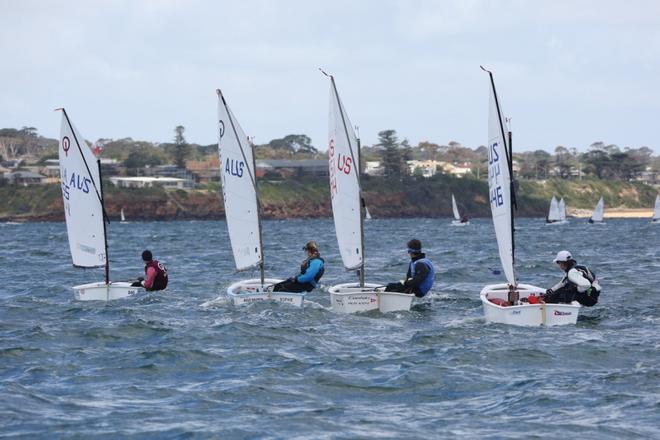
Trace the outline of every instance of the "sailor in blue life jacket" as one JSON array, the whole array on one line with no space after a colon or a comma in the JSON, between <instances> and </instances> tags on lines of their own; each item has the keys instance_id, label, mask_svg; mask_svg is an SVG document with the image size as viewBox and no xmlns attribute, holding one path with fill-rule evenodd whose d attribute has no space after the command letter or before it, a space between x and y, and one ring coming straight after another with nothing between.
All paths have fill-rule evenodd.
<instances>
[{"instance_id":1,"label":"sailor in blue life jacket","mask_svg":"<svg viewBox=\"0 0 660 440\"><path fill-rule=\"evenodd\" d=\"M557 264L566 274L559 283L547 290L542 299L547 303L570 303L575 300L579 302L581 305L590 307L596 304L599 296L602 291L595 274L585 266L578 264L569 251L564 250L559 252L553 262Z\"/></svg>"},{"instance_id":2,"label":"sailor in blue life jacket","mask_svg":"<svg viewBox=\"0 0 660 440\"><path fill-rule=\"evenodd\" d=\"M432 287L435 276L435 270L433 264L422 251L422 245L419 239L411 239L407 244L410 261L405 281L393 283L389 283L385 289L386 291L413 294L418 297L424 297Z\"/></svg>"},{"instance_id":3,"label":"sailor in blue life jacket","mask_svg":"<svg viewBox=\"0 0 660 440\"><path fill-rule=\"evenodd\" d=\"M292 277L273 286L273 291L296 292L294 293L305 292L309 292L318 286L320 280L324 273L324 261L320 255L317 243L313 241L309 241L302 249L307 252L307 258L302 262L299 275Z\"/></svg>"}]
</instances>

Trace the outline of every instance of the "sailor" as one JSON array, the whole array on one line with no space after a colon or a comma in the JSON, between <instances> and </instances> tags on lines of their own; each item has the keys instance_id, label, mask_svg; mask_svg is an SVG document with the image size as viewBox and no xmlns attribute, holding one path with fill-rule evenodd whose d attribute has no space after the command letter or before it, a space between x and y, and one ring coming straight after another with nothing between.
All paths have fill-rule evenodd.
<instances>
[{"instance_id":1,"label":"sailor","mask_svg":"<svg viewBox=\"0 0 660 440\"><path fill-rule=\"evenodd\" d=\"M405 280L401 282L389 283L386 288L385 291L413 294L418 297L424 297L432 287L435 276L435 270L433 264L422 251L422 245L419 239L411 239L407 244L407 251L411 261L410 261Z\"/></svg>"},{"instance_id":2,"label":"sailor","mask_svg":"<svg viewBox=\"0 0 660 440\"><path fill-rule=\"evenodd\" d=\"M167 270L163 264L157 260L154 260L151 250L144 250L142 253L142 259L145 264L145 268L144 268L146 279L141 277L131 285L134 287L143 287L148 291L154 291L163 290L167 287L168 281L168 275Z\"/></svg>"},{"instance_id":3,"label":"sailor","mask_svg":"<svg viewBox=\"0 0 660 440\"><path fill-rule=\"evenodd\" d=\"M561 250L553 261L566 273L562 280L554 286L546 291L543 300L547 303L570 303L574 300L585 306L591 307L597 303L601 288L595 275L592 271L585 266L578 264L569 251Z\"/></svg>"},{"instance_id":4,"label":"sailor","mask_svg":"<svg viewBox=\"0 0 660 440\"><path fill-rule=\"evenodd\" d=\"M292 277L273 286L273 291L279 291L299 293L300 292L309 292L318 286L320 280L324 273L324 261L320 255L317 243L314 241L308 241L302 249L306 252L307 258L301 264L299 275Z\"/></svg>"}]
</instances>

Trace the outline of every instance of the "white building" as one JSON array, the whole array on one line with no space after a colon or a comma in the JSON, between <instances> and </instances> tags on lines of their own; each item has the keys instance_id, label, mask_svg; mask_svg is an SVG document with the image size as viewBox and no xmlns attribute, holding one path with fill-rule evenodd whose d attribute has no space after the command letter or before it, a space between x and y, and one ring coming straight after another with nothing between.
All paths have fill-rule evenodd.
<instances>
[{"instance_id":1,"label":"white building","mask_svg":"<svg viewBox=\"0 0 660 440\"><path fill-rule=\"evenodd\" d=\"M156 185L168 188L184 189L186 180L185 179L170 177L122 177L114 176L109 179L115 186L123 188L147 188Z\"/></svg>"}]
</instances>

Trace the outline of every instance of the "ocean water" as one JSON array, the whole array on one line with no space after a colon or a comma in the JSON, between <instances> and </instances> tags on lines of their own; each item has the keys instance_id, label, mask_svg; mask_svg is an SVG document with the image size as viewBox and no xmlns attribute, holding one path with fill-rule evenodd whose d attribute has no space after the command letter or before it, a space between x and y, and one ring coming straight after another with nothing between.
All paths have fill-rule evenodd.
<instances>
[{"instance_id":1,"label":"ocean water","mask_svg":"<svg viewBox=\"0 0 660 440\"><path fill-rule=\"evenodd\" d=\"M225 300L203 308L202 303L222 295L229 283L258 273L235 273L224 221L111 224L109 230L112 280L126 280L141 275L141 249L150 248L168 267L171 279L168 291L107 303L74 302L70 286L102 279L102 271L72 268L64 223L0 224L0 436L13 438L165 438L280 439L579 438L583 439L660 438L660 310L657 301L660 278L660 227L641 220L608 220L607 224L591 226L577 219L564 226L544 226L542 219L520 219L517 234L517 274L521 282L552 286L562 275L551 261L557 250L567 249L596 272L604 289L597 307L582 310L577 326L550 328L520 328L485 323L478 295L484 284L502 282L491 220L477 218L466 228L450 228L448 219L373 220L366 223L367 281L384 283L402 278L406 269L405 242L417 236L437 268L437 281L430 295L415 304L411 311L387 314L339 315L329 311L328 285L357 279L342 269L331 220L264 221L267 275L285 277L293 275L304 256L300 249L306 240L317 239L326 262L325 288L309 295L302 309L271 303L236 308Z\"/></svg>"}]
</instances>

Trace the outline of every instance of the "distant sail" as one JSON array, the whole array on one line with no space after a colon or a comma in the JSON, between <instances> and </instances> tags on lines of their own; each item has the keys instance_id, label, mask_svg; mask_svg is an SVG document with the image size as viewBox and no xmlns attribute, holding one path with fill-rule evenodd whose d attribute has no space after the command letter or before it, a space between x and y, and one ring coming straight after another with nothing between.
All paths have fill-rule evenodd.
<instances>
[{"instance_id":1,"label":"distant sail","mask_svg":"<svg viewBox=\"0 0 660 440\"><path fill-rule=\"evenodd\" d=\"M329 139L328 152L330 187L332 206L335 228L340 253L345 269L358 269L363 263L361 228L362 217L361 210L359 172L359 151L357 147L357 139L337 91L333 77L331 77L329 123Z\"/></svg>"},{"instance_id":2,"label":"distant sail","mask_svg":"<svg viewBox=\"0 0 660 440\"><path fill-rule=\"evenodd\" d=\"M365 205L365 219L368 220L372 219L372 217L367 207Z\"/></svg>"},{"instance_id":3,"label":"distant sail","mask_svg":"<svg viewBox=\"0 0 660 440\"><path fill-rule=\"evenodd\" d=\"M125 222L126 221L125 217L124 210L122 207L120 213L120 218L121 222Z\"/></svg>"},{"instance_id":4,"label":"distant sail","mask_svg":"<svg viewBox=\"0 0 660 440\"><path fill-rule=\"evenodd\" d=\"M452 195L452 207L454 218L456 221L460 221L461 220L455 198L453 194Z\"/></svg>"},{"instance_id":5,"label":"distant sail","mask_svg":"<svg viewBox=\"0 0 660 440\"><path fill-rule=\"evenodd\" d=\"M502 268L510 285L516 285L514 270L513 243L513 226L511 180L508 160L508 147L505 137L505 123L501 105L497 98L493 79L491 74L489 110L488 139L488 175L490 195L489 195L493 221L496 234Z\"/></svg>"},{"instance_id":6,"label":"distant sail","mask_svg":"<svg viewBox=\"0 0 660 440\"><path fill-rule=\"evenodd\" d=\"M563 198L561 198L558 204L559 216L559 221L566 221L566 209L565 202Z\"/></svg>"},{"instance_id":7,"label":"distant sail","mask_svg":"<svg viewBox=\"0 0 660 440\"><path fill-rule=\"evenodd\" d=\"M656 197L654 211L653 217L653 221L660 221L660 195L657 195Z\"/></svg>"},{"instance_id":8,"label":"distant sail","mask_svg":"<svg viewBox=\"0 0 660 440\"><path fill-rule=\"evenodd\" d=\"M555 197L553 196L551 200L551 202L548 215L548 221L553 222L559 221L560 219L560 215L559 206L557 201Z\"/></svg>"},{"instance_id":9,"label":"distant sail","mask_svg":"<svg viewBox=\"0 0 660 440\"><path fill-rule=\"evenodd\" d=\"M218 119L219 139L218 144L220 163L220 170L225 211L231 245L237 270L242 270L255 266L262 262L262 252L260 240L258 203L254 180L256 176L254 168L253 150L250 142L226 102L221 92L218 91L219 98L218 105Z\"/></svg>"},{"instance_id":10,"label":"distant sail","mask_svg":"<svg viewBox=\"0 0 660 440\"><path fill-rule=\"evenodd\" d=\"M592 222L602 222L604 217L604 200L602 196L601 196L595 208L591 217Z\"/></svg>"},{"instance_id":11,"label":"distant sail","mask_svg":"<svg viewBox=\"0 0 660 440\"><path fill-rule=\"evenodd\" d=\"M106 259L103 208L100 191L100 179L98 165L95 157L85 142L83 137L68 118L66 112L62 109L61 131L59 147L59 156L60 172L66 223L70 249L74 266L83 267L97 267L105 265Z\"/></svg>"}]
</instances>

